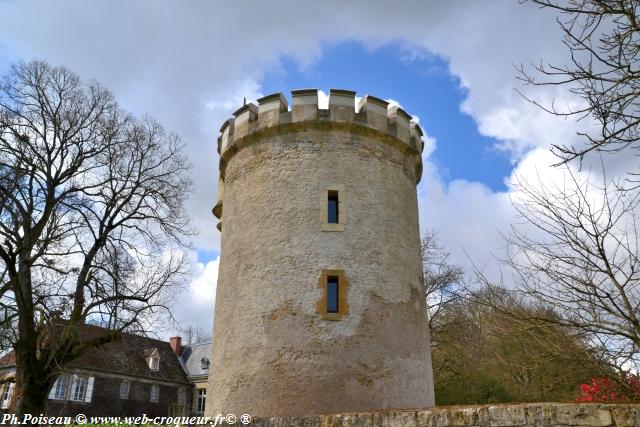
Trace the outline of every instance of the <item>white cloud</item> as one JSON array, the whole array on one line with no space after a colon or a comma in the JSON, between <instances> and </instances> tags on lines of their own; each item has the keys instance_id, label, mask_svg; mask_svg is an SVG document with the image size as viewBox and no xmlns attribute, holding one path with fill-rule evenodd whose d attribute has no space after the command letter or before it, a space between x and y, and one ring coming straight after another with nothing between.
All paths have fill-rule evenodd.
<instances>
[{"instance_id":1,"label":"white cloud","mask_svg":"<svg viewBox=\"0 0 640 427\"><path fill-rule=\"evenodd\" d=\"M321 109L328 109L329 107L329 95L323 91L322 90L318 90L318 107Z\"/></svg>"},{"instance_id":2,"label":"white cloud","mask_svg":"<svg viewBox=\"0 0 640 427\"><path fill-rule=\"evenodd\" d=\"M500 149L509 152L517 173L530 176L535 169L548 175L549 156L543 154L551 144L571 144L577 141L575 129L589 125L551 117L521 97L514 89L520 87L513 64L545 61L563 63L565 53L554 17L544 10L514 2L428 2L413 0L401 4L364 1L343 2L337 0L321 2L280 1L247 3L225 2L114 1L106 3L67 1L52 2L1 2L0 51L4 46L26 58L37 57L68 66L85 77L95 78L111 89L126 107L138 113L148 112L181 135L186 143L196 188L187 206L201 235L195 243L199 249L219 249L219 237L211 211L214 202L217 183L216 141L219 127L247 96L248 101L262 96L260 82L267 71L279 66L282 55L294 58L302 67L309 67L321 56L323 47L346 40L355 40L372 49L396 41L405 45L408 67L413 59L437 54L449 62L449 72L458 79L467 96L459 109L473 118L481 134L498 139ZM436 228L457 262L466 262L465 250L479 265L495 265L491 254L500 251L503 244L498 230L504 231L516 219L509 202L510 192L494 192L482 184L460 180L445 184L430 155L437 148L435 139L425 136L425 169L419 190L421 225ZM193 310L176 309L184 322L210 323L218 259L201 266L185 297ZM546 103L554 99L568 106L577 102L554 87L533 91L526 88L526 93ZM632 159L620 155L615 164L624 169ZM423 129L429 131L428 118L424 118ZM326 93L320 93L321 103L326 103Z\"/></svg>"},{"instance_id":3,"label":"white cloud","mask_svg":"<svg viewBox=\"0 0 640 427\"><path fill-rule=\"evenodd\" d=\"M215 260L204 263L196 263L192 280L176 297L176 303L173 310L173 314L180 323L179 327L184 328L190 326L199 326L207 333L212 332L213 322L213 310L215 303L215 298L216 292L220 257L218 256Z\"/></svg>"}]
</instances>

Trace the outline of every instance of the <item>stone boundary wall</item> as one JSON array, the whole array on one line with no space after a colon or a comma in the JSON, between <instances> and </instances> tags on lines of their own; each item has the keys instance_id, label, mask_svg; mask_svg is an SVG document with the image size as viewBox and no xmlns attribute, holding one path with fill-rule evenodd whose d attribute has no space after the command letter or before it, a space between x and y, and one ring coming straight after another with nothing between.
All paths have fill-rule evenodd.
<instances>
[{"instance_id":1,"label":"stone boundary wall","mask_svg":"<svg viewBox=\"0 0 640 427\"><path fill-rule=\"evenodd\" d=\"M425 410L392 410L366 413L289 417L255 418L250 425L258 427L287 427L291 426L308 427L361 427L393 426L406 427L516 427L524 426L549 427L573 426L578 427L640 427L640 404L621 404L532 403L528 404L507 404L495 405L438 407Z\"/></svg>"}]
</instances>

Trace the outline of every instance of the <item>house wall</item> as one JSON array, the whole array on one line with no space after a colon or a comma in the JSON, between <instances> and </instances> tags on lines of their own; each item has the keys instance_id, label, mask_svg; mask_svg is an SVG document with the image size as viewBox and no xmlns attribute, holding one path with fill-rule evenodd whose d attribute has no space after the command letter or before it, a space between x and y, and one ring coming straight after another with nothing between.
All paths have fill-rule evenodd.
<instances>
[{"instance_id":1,"label":"house wall","mask_svg":"<svg viewBox=\"0 0 640 427\"><path fill-rule=\"evenodd\" d=\"M192 414L198 414L197 408L198 398L198 390L203 389L207 390L208 382L208 378L204 378L199 380L192 379L193 387L191 403L191 408ZM209 398L209 396L206 397Z\"/></svg>"},{"instance_id":2,"label":"house wall","mask_svg":"<svg viewBox=\"0 0 640 427\"><path fill-rule=\"evenodd\" d=\"M47 415L74 416L81 413L87 416L140 416L144 414L150 417L176 415L181 415L175 412L178 399L178 389L184 386L187 390L187 406L191 398L191 386L187 384L176 384L172 385L159 383L159 402L150 402L150 390L153 382L132 379L127 377L100 376L99 374L91 374L95 377L91 402L78 402L67 400L48 400L47 409ZM123 380L129 381L130 387L128 399L120 399L120 385Z\"/></svg>"}]
</instances>

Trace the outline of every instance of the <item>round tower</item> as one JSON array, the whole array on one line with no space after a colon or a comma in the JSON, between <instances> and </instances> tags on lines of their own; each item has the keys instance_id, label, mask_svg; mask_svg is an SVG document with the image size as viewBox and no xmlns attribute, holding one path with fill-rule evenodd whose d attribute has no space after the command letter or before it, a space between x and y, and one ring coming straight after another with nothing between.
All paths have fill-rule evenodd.
<instances>
[{"instance_id":1,"label":"round tower","mask_svg":"<svg viewBox=\"0 0 640 427\"><path fill-rule=\"evenodd\" d=\"M422 131L405 111L373 96L364 96L355 108L355 92L331 89L328 109L319 109L317 89L293 90L291 110L283 94L272 94L240 108L221 128L217 146L221 158L218 199L213 211L222 234L207 408L207 414L228 413L270 416L336 413L392 408L420 408L434 405L433 382L421 264L416 186L421 176Z\"/></svg>"}]
</instances>

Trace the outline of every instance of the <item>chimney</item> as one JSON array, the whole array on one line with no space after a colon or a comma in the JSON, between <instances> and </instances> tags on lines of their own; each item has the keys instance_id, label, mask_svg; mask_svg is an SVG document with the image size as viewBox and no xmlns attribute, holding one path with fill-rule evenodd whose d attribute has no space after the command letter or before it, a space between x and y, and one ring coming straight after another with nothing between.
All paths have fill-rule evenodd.
<instances>
[{"instance_id":1,"label":"chimney","mask_svg":"<svg viewBox=\"0 0 640 427\"><path fill-rule=\"evenodd\" d=\"M178 358L180 356L181 344L181 338L180 336L170 337L170 345L174 352Z\"/></svg>"}]
</instances>

